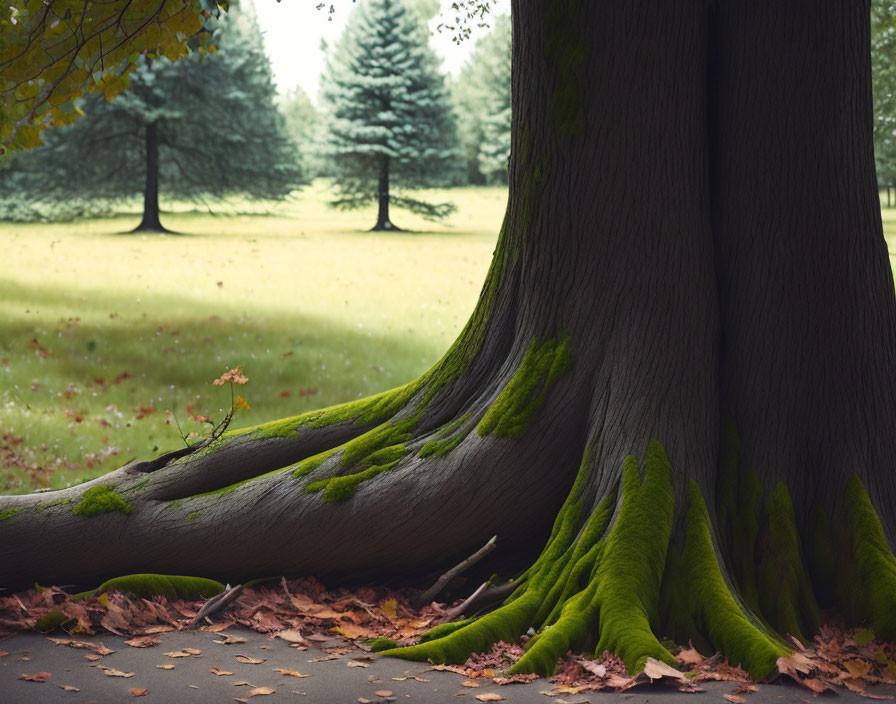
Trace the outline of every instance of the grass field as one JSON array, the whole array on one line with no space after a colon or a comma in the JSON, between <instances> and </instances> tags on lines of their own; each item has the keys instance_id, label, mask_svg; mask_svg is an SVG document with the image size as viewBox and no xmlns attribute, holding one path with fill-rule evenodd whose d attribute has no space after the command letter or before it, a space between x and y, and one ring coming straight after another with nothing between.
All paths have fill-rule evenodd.
<instances>
[{"instance_id":1,"label":"grass field","mask_svg":"<svg viewBox=\"0 0 896 704\"><path fill-rule=\"evenodd\" d=\"M228 390L210 385L226 368L241 365L251 381L239 390L252 407L238 414L232 427L254 424L374 393L406 382L428 368L447 349L473 308L491 257L507 196L503 189L464 189L436 195L456 201L459 213L440 226L399 213L397 223L421 233L370 234L373 213L349 214L330 211L321 204L325 194L319 186L275 214L221 217L185 212L169 215L164 222L182 236L118 235L136 224L136 216L53 225L0 225L0 491L13 494L41 487L59 488L101 474L135 457L145 458L183 443L168 411L173 411L187 435L206 427L193 416L223 417L231 402ZM896 264L896 209L882 211L892 264Z\"/></svg>"},{"instance_id":2,"label":"grass field","mask_svg":"<svg viewBox=\"0 0 896 704\"><path fill-rule=\"evenodd\" d=\"M418 229L418 233L369 234L375 213L345 214L326 209L321 188L314 188L276 214L223 217L185 213L172 214L162 220L183 236L118 235L137 224L134 216L65 224L0 225L0 492L17 493L40 487L61 487L93 477L138 456L143 458L184 444L167 411L174 411L185 434L203 430L193 415L221 419L230 406L229 390L210 385L227 367L241 365L250 382L239 390L252 407L238 414L231 428L254 424L374 393L406 382L428 368L448 348L474 306L491 257L506 202L505 189L454 190L447 196L459 206L457 214L440 226L397 212L393 218L400 226Z\"/></svg>"}]
</instances>

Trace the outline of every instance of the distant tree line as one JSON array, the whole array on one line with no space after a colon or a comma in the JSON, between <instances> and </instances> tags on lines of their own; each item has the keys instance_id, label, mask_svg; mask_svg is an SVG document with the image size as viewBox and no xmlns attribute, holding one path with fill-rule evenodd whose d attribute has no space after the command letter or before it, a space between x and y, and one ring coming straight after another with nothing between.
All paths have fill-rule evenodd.
<instances>
[{"instance_id":1,"label":"distant tree line","mask_svg":"<svg viewBox=\"0 0 896 704\"><path fill-rule=\"evenodd\" d=\"M896 0L872 0L872 37L871 41L875 123L874 127L876 167L879 187L885 191L885 201L888 206L896 205Z\"/></svg>"}]
</instances>

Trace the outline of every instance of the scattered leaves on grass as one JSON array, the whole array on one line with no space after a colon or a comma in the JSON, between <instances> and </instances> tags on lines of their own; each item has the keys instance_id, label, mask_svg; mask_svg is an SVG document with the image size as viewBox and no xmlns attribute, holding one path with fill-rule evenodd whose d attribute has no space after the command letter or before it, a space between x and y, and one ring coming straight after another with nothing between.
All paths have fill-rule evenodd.
<instances>
[{"instance_id":1,"label":"scattered leaves on grass","mask_svg":"<svg viewBox=\"0 0 896 704\"><path fill-rule=\"evenodd\" d=\"M49 672L39 671L41 672L30 673L32 674L22 673L19 678L19 679L27 681L38 682L46 682L53 675Z\"/></svg>"}]
</instances>

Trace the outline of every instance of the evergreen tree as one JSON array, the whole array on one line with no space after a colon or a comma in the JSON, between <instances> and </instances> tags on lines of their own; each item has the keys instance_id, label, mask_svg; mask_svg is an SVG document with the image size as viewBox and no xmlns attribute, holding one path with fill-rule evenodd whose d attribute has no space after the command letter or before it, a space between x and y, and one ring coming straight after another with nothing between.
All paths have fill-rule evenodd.
<instances>
[{"instance_id":1,"label":"evergreen tree","mask_svg":"<svg viewBox=\"0 0 896 704\"><path fill-rule=\"evenodd\" d=\"M299 85L278 100L278 104L285 121L286 131L295 143L298 150L303 171L310 179L323 173L324 168L317 151L317 147L323 126L318 111L307 94Z\"/></svg>"},{"instance_id":2,"label":"evergreen tree","mask_svg":"<svg viewBox=\"0 0 896 704\"><path fill-rule=\"evenodd\" d=\"M887 189L887 205L891 204L891 189L896 187L896 3L891 0L875 0L872 4L871 22L872 34L872 67L875 121L874 126L876 165L879 187Z\"/></svg>"},{"instance_id":3,"label":"evergreen tree","mask_svg":"<svg viewBox=\"0 0 896 704\"><path fill-rule=\"evenodd\" d=\"M443 77L439 74L437 58L427 44L427 32L416 10L409 9L402 0L365 0L350 14L344 32L329 55L322 86L322 97L327 116L327 129L322 152L329 160L330 175L334 177L339 195L331 204L340 209L355 209L378 203L379 212L373 230L395 230L388 211L391 204L432 219L442 218L455 210L451 203L432 204L410 196L410 190L449 182L458 161L455 127Z\"/></svg>"},{"instance_id":4,"label":"evergreen tree","mask_svg":"<svg viewBox=\"0 0 896 704\"><path fill-rule=\"evenodd\" d=\"M452 95L457 116L461 145L465 159L466 179L471 184L506 184L510 149L511 79L510 60L511 23L509 15L500 15L495 19L492 31L479 40L457 79L452 83Z\"/></svg>"},{"instance_id":5,"label":"evergreen tree","mask_svg":"<svg viewBox=\"0 0 896 704\"><path fill-rule=\"evenodd\" d=\"M194 54L174 63L165 57L141 57L130 81L130 89L108 101L102 96L90 95L82 105L87 116L70 126L45 135L45 147L20 155L0 176L1 189L23 197L36 192L46 201L118 199L144 195L144 211L138 231L164 231L159 216L159 194L190 200L241 194L254 198L275 199L285 197L302 183L297 154L275 105L275 91L259 28L252 14L234 11L222 17L215 35L216 53Z\"/></svg>"}]
</instances>

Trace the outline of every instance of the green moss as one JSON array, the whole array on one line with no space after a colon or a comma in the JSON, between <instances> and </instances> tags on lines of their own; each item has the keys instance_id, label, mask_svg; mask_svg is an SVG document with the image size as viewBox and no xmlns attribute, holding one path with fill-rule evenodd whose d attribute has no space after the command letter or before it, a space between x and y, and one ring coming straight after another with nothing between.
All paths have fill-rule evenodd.
<instances>
[{"instance_id":1,"label":"green moss","mask_svg":"<svg viewBox=\"0 0 896 704\"><path fill-rule=\"evenodd\" d=\"M22 509L14 508L10 508L0 512L0 521L6 520L11 518L17 515L22 512Z\"/></svg>"},{"instance_id":2,"label":"green moss","mask_svg":"<svg viewBox=\"0 0 896 704\"><path fill-rule=\"evenodd\" d=\"M472 413L466 413L453 421L440 428L435 437L442 439L447 438L452 435L467 423L468 423L472 416Z\"/></svg>"},{"instance_id":3,"label":"green moss","mask_svg":"<svg viewBox=\"0 0 896 704\"><path fill-rule=\"evenodd\" d=\"M433 441L425 444L418 452L419 457L424 458L432 456L440 457L446 455L464 440L464 436L458 436L444 440L438 441Z\"/></svg>"},{"instance_id":4,"label":"green moss","mask_svg":"<svg viewBox=\"0 0 896 704\"><path fill-rule=\"evenodd\" d=\"M389 638L382 637L371 640L367 640L367 644L372 652L379 652L397 647L397 642Z\"/></svg>"},{"instance_id":5,"label":"green moss","mask_svg":"<svg viewBox=\"0 0 896 704\"><path fill-rule=\"evenodd\" d=\"M79 503L73 508L72 513L76 515L88 517L110 512L117 512L129 514L131 510L131 505L120 496L111 485L99 485L86 490Z\"/></svg>"},{"instance_id":6,"label":"green moss","mask_svg":"<svg viewBox=\"0 0 896 704\"><path fill-rule=\"evenodd\" d=\"M713 543L711 522L702 494L696 483L690 482L690 504L687 515L687 536L683 553L670 548L667 571L663 585L663 612L672 617L670 624L676 637L688 639L697 634L702 635L733 664L741 664L754 678L763 679L774 669L777 658L788 655L788 650L770 634L763 625L738 603L726 583L719 567L719 560Z\"/></svg>"},{"instance_id":7,"label":"green moss","mask_svg":"<svg viewBox=\"0 0 896 704\"><path fill-rule=\"evenodd\" d=\"M579 134L584 128L584 96L581 83L581 70L587 54L587 45L579 9L581 0L552 0L547 6L544 14L545 42L545 54L554 71L555 85L551 103L550 116L559 134L567 136Z\"/></svg>"},{"instance_id":8,"label":"green moss","mask_svg":"<svg viewBox=\"0 0 896 704\"><path fill-rule=\"evenodd\" d=\"M570 342L568 336L562 335L557 338L540 342L537 338L531 341L518 370L499 394L479 423L477 430L481 437L492 434L507 437L520 437L537 409L542 405L553 382L571 367Z\"/></svg>"},{"instance_id":9,"label":"green moss","mask_svg":"<svg viewBox=\"0 0 896 704\"><path fill-rule=\"evenodd\" d=\"M852 585L853 599L852 608L865 624L872 627L876 635L883 640L893 640L896 636L896 559L891 552L881 523L866 491L859 478L853 475L847 483L845 499L845 518L850 537L857 583Z\"/></svg>"},{"instance_id":10,"label":"green moss","mask_svg":"<svg viewBox=\"0 0 896 704\"><path fill-rule=\"evenodd\" d=\"M40 511L46 510L57 507L66 505L71 503L71 499L58 499L53 501L45 503L40 503L35 506L35 510Z\"/></svg>"},{"instance_id":11,"label":"green moss","mask_svg":"<svg viewBox=\"0 0 896 704\"><path fill-rule=\"evenodd\" d=\"M341 462L343 467L368 464L375 464L369 459L384 448L399 446L411 439L411 433L418 423L420 418L419 414L398 422L387 422L342 445L343 452Z\"/></svg>"},{"instance_id":12,"label":"green moss","mask_svg":"<svg viewBox=\"0 0 896 704\"><path fill-rule=\"evenodd\" d=\"M791 499L785 484L778 483L770 496L766 511L766 537L761 542L761 553L757 559L759 593L761 613L778 633L793 635L803 641L807 640L803 632L814 633L821 624L821 615L802 558Z\"/></svg>"},{"instance_id":13,"label":"green moss","mask_svg":"<svg viewBox=\"0 0 896 704\"><path fill-rule=\"evenodd\" d=\"M42 633L49 632L71 619L59 610L51 610L46 614L37 619L34 626L35 630Z\"/></svg>"},{"instance_id":14,"label":"green moss","mask_svg":"<svg viewBox=\"0 0 896 704\"><path fill-rule=\"evenodd\" d=\"M166 506L169 508L180 508L183 502L183 499L178 499L167 502Z\"/></svg>"},{"instance_id":15,"label":"green moss","mask_svg":"<svg viewBox=\"0 0 896 704\"><path fill-rule=\"evenodd\" d=\"M224 591L226 587L219 582L206 578L152 574L136 574L119 577L109 580L100 585L97 591L117 591L143 598L150 598L156 595L161 595L171 600L177 599L194 600L211 597Z\"/></svg>"},{"instance_id":16,"label":"green moss","mask_svg":"<svg viewBox=\"0 0 896 704\"><path fill-rule=\"evenodd\" d=\"M327 460L339 451L339 448L334 448L329 450L319 453L300 462L296 465L292 475L296 478L300 478L311 473Z\"/></svg>"},{"instance_id":17,"label":"green moss","mask_svg":"<svg viewBox=\"0 0 896 704\"><path fill-rule=\"evenodd\" d=\"M202 511L196 511L191 513L186 516L186 520L194 520L198 518L202 515Z\"/></svg>"},{"instance_id":18,"label":"green moss","mask_svg":"<svg viewBox=\"0 0 896 704\"><path fill-rule=\"evenodd\" d=\"M398 459L387 464L372 466L362 471L347 475L334 477L311 483L304 489L310 493L323 490L322 500L326 502L342 502L353 496L359 484L393 468L397 465Z\"/></svg>"}]
</instances>

